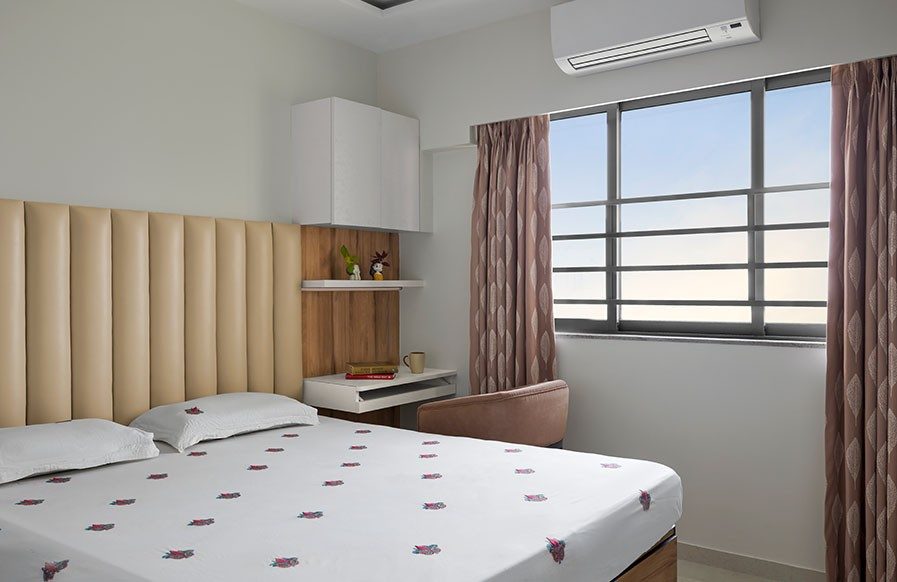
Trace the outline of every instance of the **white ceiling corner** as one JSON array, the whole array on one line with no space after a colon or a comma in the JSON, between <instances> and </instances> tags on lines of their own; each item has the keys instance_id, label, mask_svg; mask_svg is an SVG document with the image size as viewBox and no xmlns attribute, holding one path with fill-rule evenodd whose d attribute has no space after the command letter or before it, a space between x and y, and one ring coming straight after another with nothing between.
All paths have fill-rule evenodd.
<instances>
[{"instance_id":1,"label":"white ceiling corner","mask_svg":"<svg viewBox=\"0 0 897 582\"><path fill-rule=\"evenodd\" d=\"M562 2L564 0L417 0L382 11L360 0L237 0L244 4L303 27L315 30L378 53L403 47L543 9Z\"/></svg>"}]
</instances>

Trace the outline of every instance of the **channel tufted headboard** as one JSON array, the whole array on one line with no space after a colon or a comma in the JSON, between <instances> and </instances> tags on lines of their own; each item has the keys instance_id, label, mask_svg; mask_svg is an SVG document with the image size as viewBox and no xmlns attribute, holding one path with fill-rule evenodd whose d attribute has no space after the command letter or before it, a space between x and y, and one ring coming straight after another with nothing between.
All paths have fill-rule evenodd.
<instances>
[{"instance_id":1,"label":"channel tufted headboard","mask_svg":"<svg viewBox=\"0 0 897 582\"><path fill-rule=\"evenodd\" d=\"M100 417L126 424L150 407L218 393L247 391L274 392L300 398L302 385L300 280L301 240L299 227L292 225L0 200L0 427Z\"/></svg>"}]
</instances>

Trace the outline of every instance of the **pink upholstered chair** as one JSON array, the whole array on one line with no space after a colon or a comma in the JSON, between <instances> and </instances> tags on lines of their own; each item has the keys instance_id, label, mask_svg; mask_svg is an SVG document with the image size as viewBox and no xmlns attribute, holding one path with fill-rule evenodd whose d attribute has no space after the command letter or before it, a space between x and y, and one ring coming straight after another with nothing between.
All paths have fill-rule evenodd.
<instances>
[{"instance_id":1,"label":"pink upholstered chair","mask_svg":"<svg viewBox=\"0 0 897 582\"><path fill-rule=\"evenodd\" d=\"M557 380L501 392L470 396L424 404L418 408L417 419L418 431L454 436L460 436L539 446L560 446L565 435L568 411L569 389L565 381Z\"/></svg>"}]
</instances>

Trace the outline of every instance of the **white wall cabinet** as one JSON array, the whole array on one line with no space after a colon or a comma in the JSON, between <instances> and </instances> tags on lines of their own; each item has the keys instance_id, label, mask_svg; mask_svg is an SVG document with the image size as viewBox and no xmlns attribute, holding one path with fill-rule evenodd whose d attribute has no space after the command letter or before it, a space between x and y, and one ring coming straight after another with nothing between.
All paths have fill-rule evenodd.
<instances>
[{"instance_id":1,"label":"white wall cabinet","mask_svg":"<svg viewBox=\"0 0 897 582\"><path fill-rule=\"evenodd\" d=\"M331 112L332 142L332 224L378 227L381 223L381 129L380 110L374 107L341 99L333 99ZM315 140L322 147L326 147L327 141L321 136ZM312 172L325 172L327 168L319 167L306 170Z\"/></svg>"},{"instance_id":2,"label":"white wall cabinet","mask_svg":"<svg viewBox=\"0 0 897 582\"><path fill-rule=\"evenodd\" d=\"M374 107L337 98L330 98L293 106L292 112L293 168L293 223L309 225L327 225L417 232L421 230L421 206L419 127L418 120L382 110ZM430 220L423 220L424 225L432 224Z\"/></svg>"},{"instance_id":3,"label":"white wall cabinet","mask_svg":"<svg viewBox=\"0 0 897 582\"><path fill-rule=\"evenodd\" d=\"M380 211L382 227L390 230L417 231L421 228L419 122L415 119L381 110L381 177L380 181L381 197Z\"/></svg>"}]
</instances>

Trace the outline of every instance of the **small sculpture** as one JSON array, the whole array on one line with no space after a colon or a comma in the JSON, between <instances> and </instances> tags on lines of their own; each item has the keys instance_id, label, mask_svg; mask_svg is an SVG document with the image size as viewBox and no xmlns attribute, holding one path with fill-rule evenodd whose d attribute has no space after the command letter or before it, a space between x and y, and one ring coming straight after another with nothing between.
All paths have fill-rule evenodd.
<instances>
[{"instance_id":1,"label":"small sculpture","mask_svg":"<svg viewBox=\"0 0 897 582\"><path fill-rule=\"evenodd\" d=\"M384 276L383 271L385 267L389 267L391 265L386 260L388 253L387 251L382 251L380 252L375 252L371 260L370 274L374 280L380 281L384 280Z\"/></svg>"},{"instance_id":2,"label":"small sculpture","mask_svg":"<svg viewBox=\"0 0 897 582\"><path fill-rule=\"evenodd\" d=\"M361 275L360 268L358 264L358 257L350 254L350 253L345 245L341 245L339 250L346 266L346 271L349 276L349 280L361 280Z\"/></svg>"}]
</instances>

